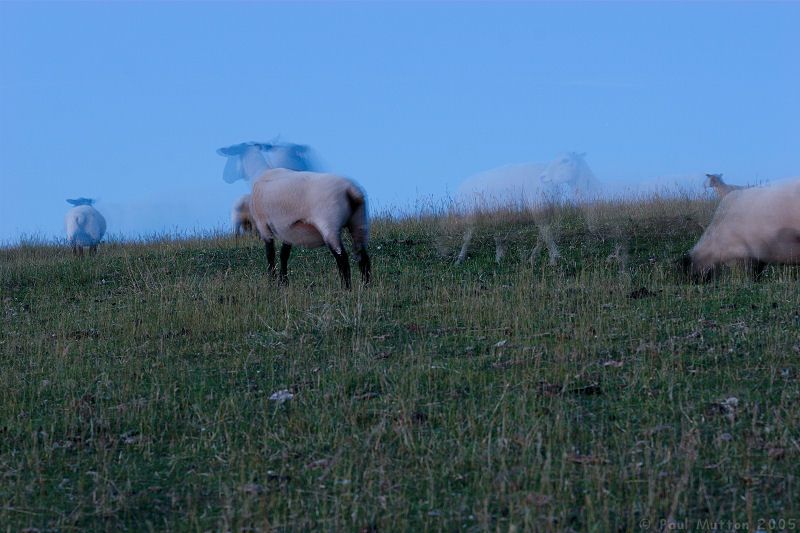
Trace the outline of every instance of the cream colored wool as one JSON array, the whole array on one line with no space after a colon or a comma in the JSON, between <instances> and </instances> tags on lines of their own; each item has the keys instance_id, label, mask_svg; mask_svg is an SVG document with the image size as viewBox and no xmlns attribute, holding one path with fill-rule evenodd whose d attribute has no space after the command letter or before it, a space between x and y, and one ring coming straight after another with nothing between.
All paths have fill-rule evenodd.
<instances>
[{"instance_id":1,"label":"cream colored wool","mask_svg":"<svg viewBox=\"0 0 800 533\"><path fill-rule=\"evenodd\" d=\"M68 243L73 247L73 253L83 255L83 247L89 247L92 253L96 252L97 245L101 240L105 233L106 229L106 222L104 218L95 208L90 205L79 205L69 210L65 217L65 226Z\"/></svg>"},{"instance_id":2,"label":"cream colored wool","mask_svg":"<svg viewBox=\"0 0 800 533\"><path fill-rule=\"evenodd\" d=\"M689 254L694 272L704 274L721 264L732 264L750 261L769 264L800 264L800 179L792 179L772 186L731 190L722 198L710 224Z\"/></svg>"},{"instance_id":3,"label":"cream colored wool","mask_svg":"<svg viewBox=\"0 0 800 533\"><path fill-rule=\"evenodd\" d=\"M351 233L355 252L360 253L368 244L369 230L364 193L355 183L348 179L333 174L310 172L299 172L280 168L266 171L253 183L250 206L252 216L258 231L263 239L275 238L288 243L312 248L327 245L336 254L342 254L341 230L346 227Z\"/></svg>"}]
</instances>

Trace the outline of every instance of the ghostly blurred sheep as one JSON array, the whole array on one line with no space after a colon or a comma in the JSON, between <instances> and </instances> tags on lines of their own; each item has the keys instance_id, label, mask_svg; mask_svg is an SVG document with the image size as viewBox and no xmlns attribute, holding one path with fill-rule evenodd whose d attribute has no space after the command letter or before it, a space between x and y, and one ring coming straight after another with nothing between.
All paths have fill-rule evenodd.
<instances>
[{"instance_id":1,"label":"ghostly blurred sheep","mask_svg":"<svg viewBox=\"0 0 800 533\"><path fill-rule=\"evenodd\" d=\"M296 171L316 171L316 165L308 146L288 143L284 144L279 144L252 142L246 142L218 149L216 153L228 158L223 173L223 180L230 184L240 180L251 181L265 171L269 169L283 168Z\"/></svg>"},{"instance_id":2,"label":"ghostly blurred sheep","mask_svg":"<svg viewBox=\"0 0 800 533\"><path fill-rule=\"evenodd\" d=\"M722 178L722 173L717 174L706 174L705 187L714 189L717 197L721 198L728 194L731 191L743 189L745 187L725 183Z\"/></svg>"},{"instance_id":3,"label":"ghostly blurred sheep","mask_svg":"<svg viewBox=\"0 0 800 533\"><path fill-rule=\"evenodd\" d=\"M598 190L599 184L584 159L585 154L570 152L560 156L547 165L529 164L508 165L480 173L468 179L457 189L456 200L458 206L467 216L467 226L462 246L457 258L457 263L462 263L466 258L477 220L483 215L510 207L531 209L535 215L540 235L530 257L531 264L538 255L543 243L547 246L551 266L555 264L560 256L553 233L554 216L560 204L566 200L582 201L590 199ZM502 233L495 232L495 258L498 263L505 254L505 239Z\"/></svg>"},{"instance_id":4,"label":"ghostly blurred sheep","mask_svg":"<svg viewBox=\"0 0 800 533\"><path fill-rule=\"evenodd\" d=\"M365 194L352 180L332 174L313 172L307 148L300 145L275 145L267 143L247 142L219 149L217 153L228 158L223 177L229 183L241 179L248 180L252 185L250 208L252 219L265 245L269 274L276 275L274 239L281 239L279 280L285 284L287 280L287 265L292 246L319 247L326 244L334 256L344 288L351 289L351 279L349 259L341 239L342 228L347 228L351 235L363 282L368 284L371 274L371 265L367 250L369 227ZM284 165L276 168L276 164Z\"/></svg>"},{"instance_id":5,"label":"ghostly blurred sheep","mask_svg":"<svg viewBox=\"0 0 800 533\"><path fill-rule=\"evenodd\" d=\"M65 227L68 241L72 248L74 255L83 256L83 248L88 246L90 255L94 255L97 250L97 246L106 232L106 222L104 218L93 206L94 200L82 197L74 199L67 199L68 203L75 206L68 211L65 217Z\"/></svg>"},{"instance_id":6,"label":"ghostly blurred sheep","mask_svg":"<svg viewBox=\"0 0 800 533\"><path fill-rule=\"evenodd\" d=\"M720 265L745 264L756 277L767 264L800 264L800 177L766 187L731 190L722 198L710 224L684 260L684 265L694 277L704 279Z\"/></svg>"}]
</instances>

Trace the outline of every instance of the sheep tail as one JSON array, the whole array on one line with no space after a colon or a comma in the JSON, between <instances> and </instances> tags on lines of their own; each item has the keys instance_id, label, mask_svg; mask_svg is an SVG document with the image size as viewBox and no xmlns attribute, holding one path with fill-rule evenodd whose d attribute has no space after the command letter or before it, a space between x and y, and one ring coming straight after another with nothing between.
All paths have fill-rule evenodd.
<instances>
[{"instance_id":1,"label":"sheep tail","mask_svg":"<svg viewBox=\"0 0 800 533\"><path fill-rule=\"evenodd\" d=\"M347 190L347 196L350 207L353 212L354 212L360 207L364 205L366 201L364 194L357 186L351 185Z\"/></svg>"},{"instance_id":2,"label":"sheep tail","mask_svg":"<svg viewBox=\"0 0 800 533\"><path fill-rule=\"evenodd\" d=\"M75 222L76 226L76 227L80 228L84 227L87 221L87 217L82 213L77 213L73 215L74 224Z\"/></svg>"}]
</instances>

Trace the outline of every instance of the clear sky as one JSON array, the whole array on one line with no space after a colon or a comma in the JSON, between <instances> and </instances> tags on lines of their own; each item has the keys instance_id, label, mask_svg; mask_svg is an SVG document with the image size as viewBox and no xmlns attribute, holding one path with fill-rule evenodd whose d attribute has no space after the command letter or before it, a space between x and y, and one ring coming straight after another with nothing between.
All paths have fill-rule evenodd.
<instances>
[{"instance_id":1,"label":"clear sky","mask_svg":"<svg viewBox=\"0 0 800 533\"><path fill-rule=\"evenodd\" d=\"M599 180L635 180L723 171L732 183L800 176L800 3L284 3L4 3L0 3L0 242L14 242L23 234L61 238L67 197L96 197L112 234L127 235L166 230L189 231L227 226L232 202L247 189L244 183L226 184L221 179L224 160L214 152L218 147L248 140L268 141L274 138L311 145L329 170L353 177L365 187L374 208L409 207L419 200L440 199L471 174L508 163L548 161L566 150L582 151Z\"/></svg>"}]
</instances>

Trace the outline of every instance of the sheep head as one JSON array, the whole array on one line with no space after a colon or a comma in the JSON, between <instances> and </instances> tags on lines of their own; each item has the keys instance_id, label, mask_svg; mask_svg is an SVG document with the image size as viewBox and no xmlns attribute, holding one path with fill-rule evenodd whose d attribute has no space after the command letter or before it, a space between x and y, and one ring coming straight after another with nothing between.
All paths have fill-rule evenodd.
<instances>
[{"instance_id":1,"label":"sheep head","mask_svg":"<svg viewBox=\"0 0 800 533\"><path fill-rule=\"evenodd\" d=\"M725 184L722 179L723 173L719 173L717 174L706 174L706 179L704 185L707 188L717 187Z\"/></svg>"},{"instance_id":2,"label":"sheep head","mask_svg":"<svg viewBox=\"0 0 800 533\"><path fill-rule=\"evenodd\" d=\"M290 143L276 144L250 141L220 148L216 152L227 159L223 174L223 180L228 183L232 183L238 180L252 181L268 169L281 168L298 171L306 171L315 170L309 146Z\"/></svg>"},{"instance_id":3,"label":"sheep head","mask_svg":"<svg viewBox=\"0 0 800 533\"><path fill-rule=\"evenodd\" d=\"M697 262L693 260L691 253L686 253L676 260L675 264L682 276L692 282L697 283L707 282L711 277L713 273L713 269L703 269Z\"/></svg>"},{"instance_id":4,"label":"sheep head","mask_svg":"<svg viewBox=\"0 0 800 533\"><path fill-rule=\"evenodd\" d=\"M88 205L90 206L94 204L95 200L90 198L81 197L73 199L67 199L66 201L70 204L74 206Z\"/></svg>"}]
</instances>

